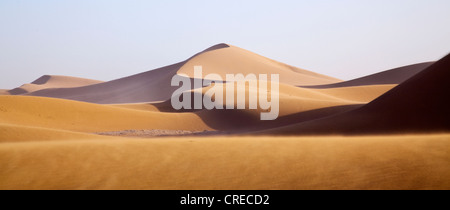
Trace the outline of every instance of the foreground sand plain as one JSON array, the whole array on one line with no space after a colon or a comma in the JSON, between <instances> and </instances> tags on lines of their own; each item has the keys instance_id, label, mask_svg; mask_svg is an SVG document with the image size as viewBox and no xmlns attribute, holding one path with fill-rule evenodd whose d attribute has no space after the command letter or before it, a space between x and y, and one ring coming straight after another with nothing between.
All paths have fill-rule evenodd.
<instances>
[{"instance_id":1,"label":"foreground sand plain","mask_svg":"<svg viewBox=\"0 0 450 210\"><path fill-rule=\"evenodd\" d=\"M234 137L131 139L107 137L78 136L78 140L71 140L23 142L8 142L0 143L0 189L182 189L190 190L197 189L288 189L292 190L305 189L450 189L450 140L450 134L437 134L433 135L417 135L334 137Z\"/></svg>"}]
</instances>

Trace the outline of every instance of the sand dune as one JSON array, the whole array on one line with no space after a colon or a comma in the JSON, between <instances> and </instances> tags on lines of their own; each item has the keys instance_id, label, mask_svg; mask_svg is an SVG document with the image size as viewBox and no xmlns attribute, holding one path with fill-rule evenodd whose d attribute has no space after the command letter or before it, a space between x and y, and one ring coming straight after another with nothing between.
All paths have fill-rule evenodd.
<instances>
[{"instance_id":1,"label":"sand dune","mask_svg":"<svg viewBox=\"0 0 450 210\"><path fill-rule=\"evenodd\" d=\"M450 55L435 63L425 63L399 68L347 82L280 63L231 45L220 44L207 49L180 63L109 82L103 82L63 76L46 76L11 91L0 91L0 189L133 189L222 190L372 189L450 189L450 134L450 82ZM193 81L195 65L203 65L204 74L215 73L224 77L228 73L280 74L280 115L276 121L260 121L261 109L253 110L174 110L170 103L171 94L179 87L170 87L173 75L187 75ZM209 91L222 85L214 85L188 91L216 101L217 105L227 105L227 101ZM235 89L235 94L259 95L261 90ZM181 135L181 137L154 138L162 135ZM148 137L152 139L129 138L127 137ZM99 136L93 134L109 135L122 137ZM291 137L274 135L296 135Z\"/></svg>"},{"instance_id":2,"label":"sand dune","mask_svg":"<svg viewBox=\"0 0 450 210\"><path fill-rule=\"evenodd\" d=\"M280 82L285 84L298 85L327 84L340 81L338 79L323 75L284 64L264 57L237 47L229 45L224 45L222 48L199 54L188 60L180 69L177 73L180 74L185 74L194 79L194 66L202 66L204 75L213 73L218 74L224 79L226 78L226 74L241 74L245 75L250 74L268 74L280 74Z\"/></svg>"},{"instance_id":3,"label":"sand dune","mask_svg":"<svg viewBox=\"0 0 450 210\"><path fill-rule=\"evenodd\" d=\"M8 93L9 90L0 89L0 95L10 95L9 91Z\"/></svg>"},{"instance_id":4,"label":"sand dune","mask_svg":"<svg viewBox=\"0 0 450 210\"><path fill-rule=\"evenodd\" d=\"M450 147L449 135L434 135L422 136L413 136L339 137L307 137L279 138L275 137L199 138L184 138L143 140L137 139L125 139L121 141L101 140L69 141L58 142L0 143L0 189L138 189L217 190L244 190L278 189L287 190L310 189L446 189L450 189L450 169L448 148Z\"/></svg>"},{"instance_id":5,"label":"sand dune","mask_svg":"<svg viewBox=\"0 0 450 210\"><path fill-rule=\"evenodd\" d=\"M66 100L25 96L0 96L0 123L24 126L29 126L72 131L79 132L87 132L116 131L132 129L151 129L174 130L192 130L196 131L211 130L197 115L190 113L175 114L169 113L157 113L133 110L113 107Z\"/></svg>"},{"instance_id":6,"label":"sand dune","mask_svg":"<svg viewBox=\"0 0 450 210\"><path fill-rule=\"evenodd\" d=\"M290 134L344 134L342 133L357 134L386 133L417 133L450 132L450 101L448 97L450 94L450 83L447 81L450 76L450 54L415 76L378 98L367 105L355 110L327 118L266 132L285 135Z\"/></svg>"},{"instance_id":7,"label":"sand dune","mask_svg":"<svg viewBox=\"0 0 450 210\"><path fill-rule=\"evenodd\" d=\"M93 80L81 78L65 76L46 75L39 78L30 84L25 84L18 88L13 89L8 92L12 95L19 95L26 94L45 89L54 88L69 88L78 87L96 84L102 83L102 81Z\"/></svg>"},{"instance_id":8,"label":"sand dune","mask_svg":"<svg viewBox=\"0 0 450 210\"><path fill-rule=\"evenodd\" d=\"M237 107L237 93L239 92L246 95L246 99L243 104L246 108L245 110L206 110L206 107L202 110L174 110L171 105L171 101L167 101L159 104L133 104L111 105L118 107L155 112L157 110L162 112L175 113L192 112L199 116L207 125L217 130L226 131L248 131L259 130L278 127L287 125L325 117L356 108L369 102L383 94L395 86L391 85L368 86L330 89L311 89L295 87L290 85L283 84L279 84L279 98L280 110L278 119L271 122L262 122L260 119L260 114L268 111L259 109L253 110L249 110L248 95L259 95L260 91L249 91L248 84L246 89L239 89L235 88L235 94L234 107ZM226 85L219 84L213 87L206 87L200 90L195 90L193 94L202 94L202 97L209 98L222 107L226 107L227 103L225 97ZM211 95L210 90L218 87L224 91L222 99L218 99L215 95ZM270 90L268 93L270 99Z\"/></svg>"},{"instance_id":9,"label":"sand dune","mask_svg":"<svg viewBox=\"0 0 450 210\"><path fill-rule=\"evenodd\" d=\"M280 116L286 116L302 112L331 107L347 105L364 104L371 101L393 88L393 86L367 86L355 88L348 88L326 89L316 90L296 87L284 84L279 84ZM244 90L235 90L235 95L234 106L237 107L237 97L236 99L237 92L246 92L244 93L247 97L250 95L256 95L258 96L262 93L258 90L249 92L248 87ZM224 91L224 99L215 102L222 104L226 108L225 97L225 92L227 88L223 85L219 85ZM212 87L207 87L202 90L203 95L209 98L214 97L214 95L208 95L207 92ZM259 113L264 110L259 109L254 111L254 116L259 117ZM246 98L245 107L249 107L248 98ZM271 91L269 91L263 95L268 95L269 99Z\"/></svg>"},{"instance_id":10,"label":"sand dune","mask_svg":"<svg viewBox=\"0 0 450 210\"><path fill-rule=\"evenodd\" d=\"M332 84L312 86L306 86L309 88L319 88L317 89L326 88L337 88L341 87L362 86L372 85L395 84L400 84L404 82L430 66L435 62L428 62L426 63L422 63L398 68L386 71L371 75L356 79L348 81Z\"/></svg>"},{"instance_id":11,"label":"sand dune","mask_svg":"<svg viewBox=\"0 0 450 210\"><path fill-rule=\"evenodd\" d=\"M68 99L103 104L115 104L147 102L164 101L170 99L171 95L179 87L171 87L171 80L174 75L179 74L186 74L193 77L194 65L203 65L204 75L213 72L222 75L229 73L253 73L280 74L280 82L283 83L297 85L313 85L339 82L340 80L329 77L283 64L236 47L224 44L220 44L212 47L194 56L186 61L176 64L129 77L95 85L76 88L52 89L43 90L31 93L30 95Z\"/></svg>"},{"instance_id":12,"label":"sand dune","mask_svg":"<svg viewBox=\"0 0 450 210\"><path fill-rule=\"evenodd\" d=\"M55 89L50 89L38 91L29 95L38 96L51 97L103 104L112 104L135 103L144 102L163 101L169 99L177 87L171 87L171 80L183 63L179 63L174 65L120 79L95 85L75 88Z\"/></svg>"}]
</instances>

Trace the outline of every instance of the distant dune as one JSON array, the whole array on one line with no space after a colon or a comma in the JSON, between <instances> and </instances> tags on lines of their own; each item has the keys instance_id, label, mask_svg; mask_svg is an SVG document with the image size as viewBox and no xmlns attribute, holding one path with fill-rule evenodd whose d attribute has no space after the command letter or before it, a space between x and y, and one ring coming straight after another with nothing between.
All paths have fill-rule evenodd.
<instances>
[{"instance_id":1,"label":"distant dune","mask_svg":"<svg viewBox=\"0 0 450 210\"><path fill-rule=\"evenodd\" d=\"M420 72L431 66L435 62L426 62L428 63L423 63L412 65L407 66L394 69L371 75L356 79L348 81L337 83L324 85L310 86L305 86L308 88L315 88L319 89L332 88L346 87L359 86L376 85L391 84L395 84L397 85L402 83L414 76Z\"/></svg>"},{"instance_id":2,"label":"distant dune","mask_svg":"<svg viewBox=\"0 0 450 210\"><path fill-rule=\"evenodd\" d=\"M450 92L450 84L448 80L450 77L450 54L425 70L378 98L367 105L352 111L327 118L291 126L267 132L270 133L285 135L290 134L368 134L381 133L417 133L450 132L450 102L449 98Z\"/></svg>"},{"instance_id":3,"label":"distant dune","mask_svg":"<svg viewBox=\"0 0 450 210\"><path fill-rule=\"evenodd\" d=\"M39 90L55 88L69 88L85 86L102 83L102 81L93 80L81 78L64 76L45 75L39 78L30 84L25 84L18 88L13 89L8 91L11 95L20 95L32 93Z\"/></svg>"},{"instance_id":4,"label":"distant dune","mask_svg":"<svg viewBox=\"0 0 450 210\"><path fill-rule=\"evenodd\" d=\"M0 89L0 95L10 95L10 93L8 91L10 90Z\"/></svg>"},{"instance_id":5,"label":"distant dune","mask_svg":"<svg viewBox=\"0 0 450 210\"><path fill-rule=\"evenodd\" d=\"M293 85L314 85L331 83L340 81L340 80L283 64L236 47L224 44L220 44L212 47L194 56L186 61L180 63L132 76L112 81L85 87L57 89L50 89L34 92L28 95L51 97L68 99L101 104L117 104L147 102L164 101L170 99L171 95L179 87L171 87L171 81L172 77L177 74L186 74L193 78L194 65L203 65L204 76L213 72L224 76L228 73L280 74L280 82Z\"/></svg>"}]
</instances>

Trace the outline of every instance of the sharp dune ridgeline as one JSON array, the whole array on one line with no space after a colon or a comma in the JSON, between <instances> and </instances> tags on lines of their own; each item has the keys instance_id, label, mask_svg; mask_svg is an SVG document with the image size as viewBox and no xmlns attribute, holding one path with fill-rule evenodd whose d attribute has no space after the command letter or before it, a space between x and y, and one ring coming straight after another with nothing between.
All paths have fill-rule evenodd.
<instances>
[{"instance_id":1,"label":"sharp dune ridgeline","mask_svg":"<svg viewBox=\"0 0 450 210\"><path fill-rule=\"evenodd\" d=\"M359 189L450 189L450 82L450 55L436 62L420 63L394 69L352 80L346 81L281 63L229 44L218 44L194 55L185 61L139 74L106 82L65 76L43 76L35 81L11 90L0 90L0 189L159 189L197 190L236 189L240 190ZM191 82L199 81L212 72L226 79L225 74L280 74L278 83L256 81L260 84L279 85L279 94L264 89L234 88L234 95L245 95L247 100L239 102L247 109L217 109L175 110L171 104L172 95L178 87L171 87L171 80L176 75L187 77ZM260 121L260 113L269 110L249 109L248 97L253 96L272 98L279 95L279 117L272 121ZM226 91L226 84L217 83L183 92L214 101L215 106L227 107L227 100L210 93L213 88ZM202 78L195 78L194 66L203 66Z\"/></svg>"},{"instance_id":2,"label":"sharp dune ridgeline","mask_svg":"<svg viewBox=\"0 0 450 210\"><path fill-rule=\"evenodd\" d=\"M397 85L402 83L424 70L434 64L434 62L428 62L424 63L416 64L413 65L402 67L397 68L379 73L360 78L348 81L332 84L312 86L307 86L307 88L315 88L320 89L346 87L358 86L377 85Z\"/></svg>"}]
</instances>

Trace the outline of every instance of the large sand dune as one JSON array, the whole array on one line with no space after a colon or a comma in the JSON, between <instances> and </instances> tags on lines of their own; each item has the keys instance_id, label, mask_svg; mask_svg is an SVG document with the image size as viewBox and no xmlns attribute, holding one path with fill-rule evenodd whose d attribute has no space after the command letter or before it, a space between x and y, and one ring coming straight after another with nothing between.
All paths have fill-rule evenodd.
<instances>
[{"instance_id":1,"label":"large sand dune","mask_svg":"<svg viewBox=\"0 0 450 210\"><path fill-rule=\"evenodd\" d=\"M103 104L115 104L147 102L164 101L170 99L171 95L179 87L171 87L171 81L172 77L177 74L184 74L193 78L194 65L203 65L204 76L210 73L214 73L222 75L225 80L225 74L231 73L256 74L280 74L280 82L293 85L311 85L326 84L340 81L340 80L283 64L236 47L224 44L220 44L212 47L194 56L186 61L180 63L132 76L104 83L83 87L76 88L48 89L31 93L30 95L60 98Z\"/></svg>"},{"instance_id":2,"label":"large sand dune","mask_svg":"<svg viewBox=\"0 0 450 210\"><path fill-rule=\"evenodd\" d=\"M450 76L450 54L415 76L378 98L367 105L355 110L328 118L296 125L268 132L285 135L290 134L341 134L345 133L358 134L387 133L417 133L446 132L450 132L450 102L449 98L450 92L450 84L448 80Z\"/></svg>"},{"instance_id":3,"label":"large sand dune","mask_svg":"<svg viewBox=\"0 0 450 210\"><path fill-rule=\"evenodd\" d=\"M27 94L41 90L45 89L60 88L69 88L78 87L96 84L102 83L102 81L73 77L64 76L46 75L39 78L33 82L29 84L25 84L18 88L13 89L8 92L12 95L20 95Z\"/></svg>"}]
</instances>

